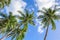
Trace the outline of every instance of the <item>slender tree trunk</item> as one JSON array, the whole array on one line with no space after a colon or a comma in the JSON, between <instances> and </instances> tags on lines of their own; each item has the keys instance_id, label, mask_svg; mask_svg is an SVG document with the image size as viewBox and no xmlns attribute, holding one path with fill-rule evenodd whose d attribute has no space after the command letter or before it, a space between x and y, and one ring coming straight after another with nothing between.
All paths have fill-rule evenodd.
<instances>
[{"instance_id":1,"label":"slender tree trunk","mask_svg":"<svg viewBox=\"0 0 60 40\"><path fill-rule=\"evenodd\" d=\"M12 32L16 29L14 29L12 30L7 34L3 36L0 40L3 40L8 37L11 33Z\"/></svg>"},{"instance_id":2,"label":"slender tree trunk","mask_svg":"<svg viewBox=\"0 0 60 40\"><path fill-rule=\"evenodd\" d=\"M48 28L50 27L47 27L45 37L44 35L44 40L46 40L46 39L48 32Z\"/></svg>"},{"instance_id":3,"label":"slender tree trunk","mask_svg":"<svg viewBox=\"0 0 60 40\"><path fill-rule=\"evenodd\" d=\"M15 28L13 29L7 34L3 36L0 40L3 40L7 38L16 28ZM20 25L23 25L21 24L19 25L18 26L17 28L21 26Z\"/></svg>"},{"instance_id":4,"label":"slender tree trunk","mask_svg":"<svg viewBox=\"0 0 60 40\"><path fill-rule=\"evenodd\" d=\"M4 35L0 40L5 40L5 38L6 38L10 35Z\"/></svg>"}]
</instances>

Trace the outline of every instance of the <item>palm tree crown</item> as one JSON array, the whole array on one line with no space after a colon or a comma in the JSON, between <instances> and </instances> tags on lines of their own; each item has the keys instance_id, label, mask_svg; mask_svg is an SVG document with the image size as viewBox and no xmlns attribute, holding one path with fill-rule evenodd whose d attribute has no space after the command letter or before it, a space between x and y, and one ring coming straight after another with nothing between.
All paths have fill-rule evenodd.
<instances>
[{"instance_id":1,"label":"palm tree crown","mask_svg":"<svg viewBox=\"0 0 60 40\"><path fill-rule=\"evenodd\" d=\"M46 40L47 35L49 26L51 23L52 27L52 30L55 30L56 28L55 22L53 21L60 19L60 17L59 19L60 15L56 15L55 12L56 14L56 10L57 12L60 8L56 9L55 7L54 9L48 8L49 9L43 8L44 10L43 11L41 10L38 11L44 14L42 15L41 15L37 18L42 20L42 22L40 23L44 24L44 27L42 28L48 28L46 29L46 33L44 39L45 40Z\"/></svg>"},{"instance_id":2,"label":"palm tree crown","mask_svg":"<svg viewBox=\"0 0 60 40\"><path fill-rule=\"evenodd\" d=\"M42 15L41 15L37 18L42 20L42 24L44 24L44 28L51 24L52 24L52 29L55 30L56 28L54 20L56 20L60 19L59 16L60 18L60 16L55 14L57 10L58 11L60 9L55 9L47 8L49 9L43 8L44 10L43 11L41 10L38 11L44 14Z\"/></svg>"},{"instance_id":3,"label":"palm tree crown","mask_svg":"<svg viewBox=\"0 0 60 40\"><path fill-rule=\"evenodd\" d=\"M11 32L11 28L12 30L15 26L16 28L17 21L15 17L15 15L14 17L10 11L9 16L5 15L7 14L0 13L0 14L2 17L0 21L1 21L0 24L1 33L4 33L2 32L6 33L7 31L7 34L10 30Z\"/></svg>"}]
</instances>

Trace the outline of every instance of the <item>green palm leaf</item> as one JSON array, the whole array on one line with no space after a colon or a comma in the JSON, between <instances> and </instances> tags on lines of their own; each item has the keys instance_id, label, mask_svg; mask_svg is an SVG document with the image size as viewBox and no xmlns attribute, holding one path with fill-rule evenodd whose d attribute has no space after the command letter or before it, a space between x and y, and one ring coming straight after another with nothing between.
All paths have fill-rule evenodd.
<instances>
[{"instance_id":1,"label":"green palm leaf","mask_svg":"<svg viewBox=\"0 0 60 40\"><path fill-rule=\"evenodd\" d=\"M28 22L32 25L35 25L34 21L30 21Z\"/></svg>"},{"instance_id":2,"label":"green palm leaf","mask_svg":"<svg viewBox=\"0 0 60 40\"><path fill-rule=\"evenodd\" d=\"M51 19L52 29L53 30L57 29L56 28L55 21L54 23L53 19Z\"/></svg>"},{"instance_id":3,"label":"green palm leaf","mask_svg":"<svg viewBox=\"0 0 60 40\"><path fill-rule=\"evenodd\" d=\"M37 17L39 18L37 19L44 18L44 15L41 15Z\"/></svg>"},{"instance_id":4,"label":"green palm leaf","mask_svg":"<svg viewBox=\"0 0 60 40\"><path fill-rule=\"evenodd\" d=\"M24 17L25 17L24 13L20 12L22 11L17 11Z\"/></svg>"},{"instance_id":5,"label":"green palm leaf","mask_svg":"<svg viewBox=\"0 0 60 40\"><path fill-rule=\"evenodd\" d=\"M0 8L2 8L6 5L9 6L9 5L11 1L12 0L0 0Z\"/></svg>"}]
</instances>

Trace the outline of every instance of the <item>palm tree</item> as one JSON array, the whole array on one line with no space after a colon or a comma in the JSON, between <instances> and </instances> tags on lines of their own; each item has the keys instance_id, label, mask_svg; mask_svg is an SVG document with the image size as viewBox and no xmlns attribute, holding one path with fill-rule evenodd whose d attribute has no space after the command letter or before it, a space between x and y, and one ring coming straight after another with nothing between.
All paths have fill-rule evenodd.
<instances>
[{"instance_id":1,"label":"palm tree","mask_svg":"<svg viewBox=\"0 0 60 40\"><path fill-rule=\"evenodd\" d=\"M9 34L1 38L1 39L5 39L5 37L7 37L11 32L10 31L17 26L17 21L15 16L13 16L11 12L10 12L8 16L6 14L0 13L0 14L2 17L0 20L0 31L2 35L2 33L5 34L9 33Z\"/></svg>"},{"instance_id":2,"label":"palm tree","mask_svg":"<svg viewBox=\"0 0 60 40\"><path fill-rule=\"evenodd\" d=\"M60 15L57 15L55 14L57 10L58 12L59 8L57 9L58 8L50 9L52 8L45 9L47 8L43 8L43 10L41 10L37 11L43 13L43 15L41 15L37 18L42 20L42 22L40 23L44 24L43 28L46 28L46 33L44 37L44 40L46 40L46 39L48 32L49 26L51 23L52 27L52 30L55 30L56 29L55 20L58 20L60 16Z\"/></svg>"},{"instance_id":3,"label":"palm tree","mask_svg":"<svg viewBox=\"0 0 60 40\"><path fill-rule=\"evenodd\" d=\"M18 31L16 35L12 36L12 39L14 39L14 37L16 37L16 40L23 40L25 32L27 31L28 28L28 24L31 24L31 25L36 25L34 24L34 20L33 19L34 19L34 15L33 16L34 12L32 12L31 14L28 12L28 10L25 10L25 13L22 12L20 11L18 11L22 16L17 16L20 21L18 22L23 25L22 27L24 28L19 27L20 33ZM17 35L17 36L16 36Z\"/></svg>"},{"instance_id":4,"label":"palm tree","mask_svg":"<svg viewBox=\"0 0 60 40\"><path fill-rule=\"evenodd\" d=\"M27 30L28 27L28 24L31 24L34 25L34 22L33 19L34 19L34 15L33 16L34 12L32 12L31 14L26 9L25 14L20 11L18 11L22 16L16 16L19 19L19 22L17 24L14 24L14 25L17 25L12 28L11 29L10 28L7 28L8 29L6 32L7 32L7 35L4 36L1 38L1 40L5 39L6 37L12 37L12 40L14 40L14 38L16 38L16 40L23 40L24 37L24 35ZM11 20L15 20L11 17L12 18ZM21 28L21 25L23 28ZM14 22L11 21L12 23ZM11 16L11 15L10 15ZM9 22L8 22L9 23ZM10 24L9 24L10 25ZM23 25L23 26L22 26ZM10 26L11 27L11 26ZM10 30L9 29L10 29ZM9 31L8 30L9 30Z\"/></svg>"},{"instance_id":5,"label":"palm tree","mask_svg":"<svg viewBox=\"0 0 60 40\"><path fill-rule=\"evenodd\" d=\"M6 5L9 5L11 0L0 0L0 8L2 8Z\"/></svg>"},{"instance_id":6,"label":"palm tree","mask_svg":"<svg viewBox=\"0 0 60 40\"><path fill-rule=\"evenodd\" d=\"M29 14L29 13L26 9L25 11L26 13L25 14L20 11L18 11L22 16L23 17L19 16L16 16L20 19L20 23L22 23L23 27L22 29L20 26L21 31L20 29L20 33L19 36L15 36L17 37L16 40L23 40L25 32L26 32L28 27L28 23L32 24L33 26L34 24L34 20L33 22L34 16L33 17L34 12L31 13L33 14ZM14 37L14 36L13 35L13 37Z\"/></svg>"}]
</instances>

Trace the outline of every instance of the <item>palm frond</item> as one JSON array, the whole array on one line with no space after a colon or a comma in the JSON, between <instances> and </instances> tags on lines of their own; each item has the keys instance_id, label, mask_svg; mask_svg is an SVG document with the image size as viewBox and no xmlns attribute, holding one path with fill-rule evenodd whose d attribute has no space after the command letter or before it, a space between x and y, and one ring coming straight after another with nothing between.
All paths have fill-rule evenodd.
<instances>
[{"instance_id":1,"label":"palm frond","mask_svg":"<svg viewBox=\"0 0 60 40\"><path fill-rule=\"evenodd\" d=\"M31 25L35 25L35 22L33 21L29 21L29 22Z\"/></svg>"},{"instance_id":2,"label":"palm frond","mask_svg":"<svg viewBox=\"0 0 60 40\"><path fill-rule=\"evenodd\" d=\"M24 32L26 32L28 27L28 24L26 24L28 23L24 24L24 28L21 30Z\"/></svg>"},{"instance_id":3,"label":"palm frond","mask_svg":"<svg viewBox=\"0 0 60 40\"><path fill-rule=\"evenodd\" d=\"M54 23L53 19L51 19L52 29L53 30L57 29L56 28L55 21Z\"/></svg>"},{"instance_id":4,"label":"palm frond","mask_svg":"<svg viewBox=\"0 0 60 40\"><path fill-rule=\"evenodd\" d=\"M39 18L37 19L44 18L44 15L41 15L37 17Z\"/></svg>"},{"instance_id":5,"label":"palm frond","mask_svg":"<svg viewBox=\"0 0 60 40\"><path fill-rule=\"evenodd\" d=\"M20 11L18 11L24 18L25 16L25 14Z\"/></svg>"},{"instance_id":6,"label":"palm frond","mask_svg":"<svg viewBox=\"0 0 60 40\"><path fill-rule=\"evenodd\" d=\"M7 15L2 13L0 13L0 17L1 16L5 18L7 18Z\"/></svg>"},{"instance_id":7,"label":"palm frond","mask_svg":"<svg viewBox=\"0 0 60 40\"><path fill-rule=\"evenodd\" d=\"M26 15L27 18L29 15L29 13L27 9L25 9Z\"/></svg>"},{"instance_id":8,"label":"palm frond","mask_svg":"<svg viewBox=\"0 0 60 40\"><path fill-rule=\"evenodd\" d=\"M48 12L48 9L46 8L41 8L46 12Z\"/></svg>"},{"instance_id":9,"label":"palm frond","mask_svg":"<svg viewBox=\"0 0 60 40\"><path fill-rule=\"evenodd\" d=\"M44 14L45 12L41 10L38 10L38 12L40 12Z\"/></svg>"},{"instance_id":10,"label":"palm frond","mask_svg":"<svg viewBox=\"0 0 60 40\"><path fill-rule=\"evenodd\" d=\"M0 8L4 8L5 4L7 6L9 6L9 5L11 1L12 0L0 0Z\"/></svg>"}]
</instances>

